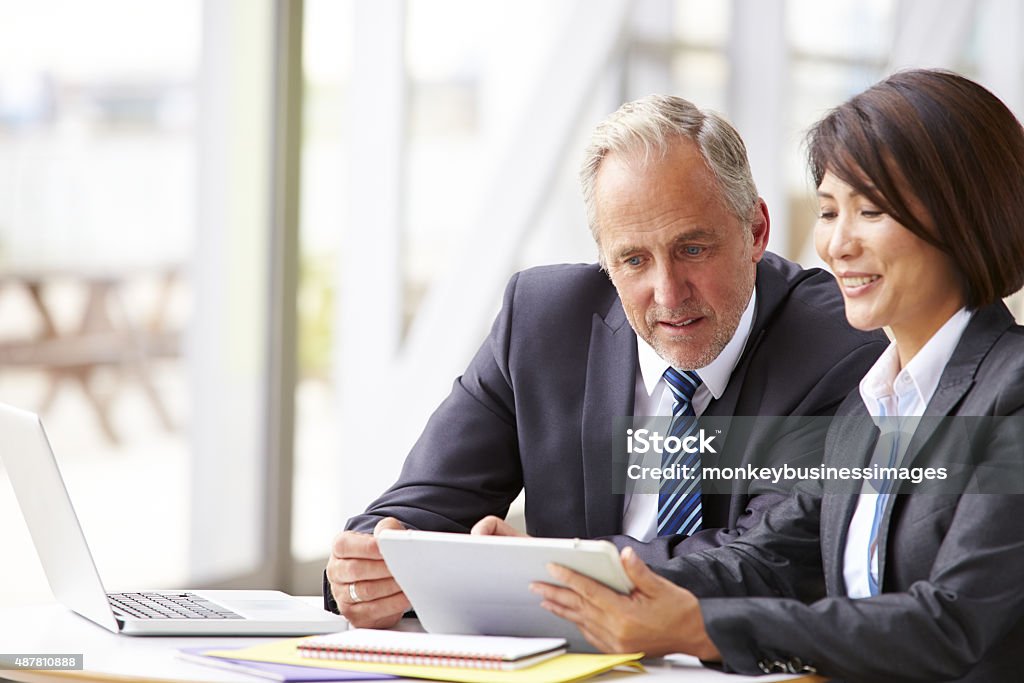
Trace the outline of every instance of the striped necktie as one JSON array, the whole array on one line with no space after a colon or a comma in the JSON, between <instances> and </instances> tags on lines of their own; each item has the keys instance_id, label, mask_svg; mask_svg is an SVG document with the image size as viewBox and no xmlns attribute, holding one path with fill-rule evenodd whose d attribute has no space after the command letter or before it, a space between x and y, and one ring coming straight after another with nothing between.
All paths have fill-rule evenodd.
<instances>
[{"instance_id":1,"label":"striped necktie","mask_svg":"<svg viewBox=\"0 0 1024 683\"><path fill-rule=\"evenodd\" d=\"M662 467L671 467L677 464L686 467L694 474L692 478L664 479L659 493L658 520L658 536L677 534L689 535L700 529L702 520L700 473L700 453L687 453L680 449L677 453L662 453ZM673 395L673 415L668 435L683 439L697 430L697 420L692 403L693 396L702 382L694 371L679 372L670 366L663 375Z\"/></svg>"}]
</instances>

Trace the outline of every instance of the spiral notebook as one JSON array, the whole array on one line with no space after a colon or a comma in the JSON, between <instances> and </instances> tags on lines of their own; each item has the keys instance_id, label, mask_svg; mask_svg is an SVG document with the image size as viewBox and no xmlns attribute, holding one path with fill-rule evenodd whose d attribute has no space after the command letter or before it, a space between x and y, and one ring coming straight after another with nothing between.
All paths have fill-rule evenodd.
<instances>
[{"instance_id":1,"label":"spiral notebook","mask_svg":"<svg viewBox=\"0 0 1024 683\"><path fill-rule=\"evenodd\" d=\"M297 646L298 654L307 658L379 663L472 668L478 669L515 670L525 668L565 653L566 641L560 638L535 638L443 635L413 632L384 631L371 629L354 629L348 631L304 639Z\"/></svg>"}]
</instances>

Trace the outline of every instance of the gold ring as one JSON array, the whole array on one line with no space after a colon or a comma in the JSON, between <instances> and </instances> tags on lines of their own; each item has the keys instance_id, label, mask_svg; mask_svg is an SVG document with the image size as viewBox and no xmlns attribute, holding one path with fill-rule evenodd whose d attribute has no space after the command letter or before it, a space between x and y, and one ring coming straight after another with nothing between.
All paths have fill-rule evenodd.
<instances>
[{"instance_id":1,"label":"gold ring","mask_svg":"<svg viewBox=\"0 0 1024 683\"><path fill-rule=\"evenodd\" d=\"M358 603L363 601L359 596L356 591L356 583L354 582L349 584L348 585L348 593L350 598L353 603Z\"/></svg>"}]
</instances>

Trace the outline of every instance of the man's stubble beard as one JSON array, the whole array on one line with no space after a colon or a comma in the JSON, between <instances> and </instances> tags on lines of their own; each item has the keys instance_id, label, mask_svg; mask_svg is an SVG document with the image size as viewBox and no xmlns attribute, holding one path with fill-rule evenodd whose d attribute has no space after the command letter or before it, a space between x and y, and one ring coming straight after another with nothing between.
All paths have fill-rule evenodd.
<instances>
[{"instance_id":1,"label":"man's stubble beard","mask_svg":"<svg viewBox=\"0 0 1024 683\"><path fill-rule=\"evenodd\" d=\"M705 367L716 359L735 335L740 320L753 293L753 281L746 296L740 297L727 308L720 317L709 307L702 303L673 310L655 307L648 310L644 318L644 334L639 333L634 323L634 329L655 351L659 356L675 368L681 370L693 370ZM662 338L654 334L658 320L687 318L702 316L713 326L712 339L701 349L693 349L690 344L665 342ZM632 325L635 316L627 315Z\"/></svg>"},{"instance_id":2,"label":"man's stubble beard","mask_svg":"<svg viewBox=\"0 0 1024 683\"><path fill-rule=\"evenodd\" d=\"M647 320L648 337L644 339L655 351L662 358L675 368L681 370L695 370L705 367L715 360L733 337L742 313L742 308L731 320L719 320L714 317L705 315L707 321L712 323L714 327L711 340L700 349L693 348L686 342L671 343L654 334L654 326Z\"/></svg>"}]
</instances>

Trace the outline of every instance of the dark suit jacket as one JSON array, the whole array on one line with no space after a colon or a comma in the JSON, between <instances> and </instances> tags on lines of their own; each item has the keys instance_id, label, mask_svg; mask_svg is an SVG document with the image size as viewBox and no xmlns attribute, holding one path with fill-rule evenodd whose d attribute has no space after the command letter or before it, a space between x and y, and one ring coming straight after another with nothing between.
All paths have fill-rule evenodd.
<instances>
[{"instance_id":1,"label":"dark suit jacket","mask_svg":"<svg viewBox=\"0 0 1024 683\"><path fill-rule=\"evenodd\" d=\"M621 534L623 495L612 495L611 437L613 418L632 415L637 362L636 338L608 276L595 265L562 265L529 269L512 277L491 333L449 395L432 416L407 459L398 481L346 528L369 532L380 518L392 515L412 528L464 532L486 514L503 515L525 485L527 530L532 535L558 537L603 537ZM816 268L808 271L769 252L757 267L757 304L751 335L723 396L709 406L704 415L831 415L886 346L884 334L853 331L846 322L841 297L833 277ZM769 505L783 498L783 494L744 489L731 495L704 496L704 530L690 537L668 537L637 547L644 559L655 564L677 554L724 544L755 522ZM745 449L761 455L777 445L754 437ZM814 448L820 454L825 431ZM634 541L618 535L619 545Z\"/></svg>"},{"instance_id":2,"label":"dark suit jacket","mask_svg":"<svg viewBox=\"0 0 1024 683\"><path fill-rule=\"evenodd\" d=\"M706 629L731 670L756 674L762 662L809 664L824 675L857 681L1019 681L1024 679L1024 521L1024 440L1024 328L1015 325L1007 308L1000 303L975 313L944 371L921 424L910 443L907 462L941 464L944 458L955 467L970 447L988 461L975 474L994 469L1001 473L995 488L1011 494L990 493L993 482L974 476L966 493L917 491L890 497L879 540L880 596L856 600L847 598L842 569L847 530L857 502L855 494L804 484L732 545L675 559L658 571L698 594ZM826 443L826 457L831 463L867 465L878 436L856 391L839 409ZM824 578L829 597L808 604L788 597L799 596L804 585ZM977 419L929 421L927 416L982 416ZM763 596L751 599L726 596Z\"/></svg>"}]
</instances>

